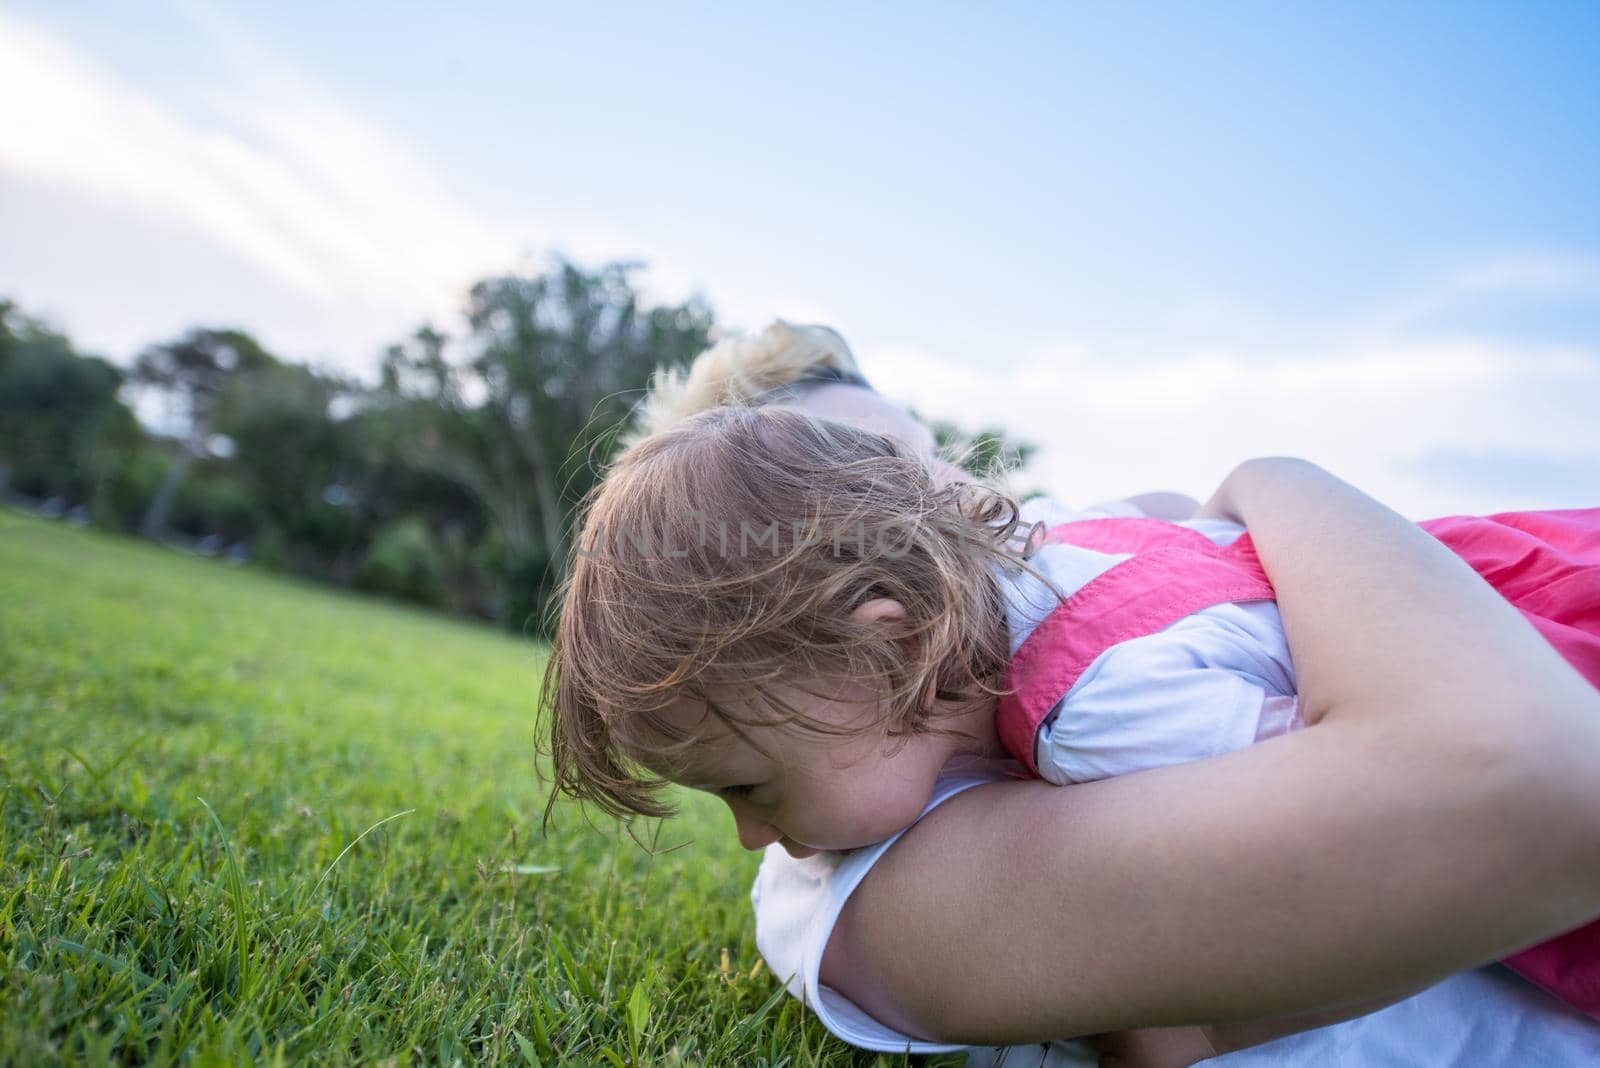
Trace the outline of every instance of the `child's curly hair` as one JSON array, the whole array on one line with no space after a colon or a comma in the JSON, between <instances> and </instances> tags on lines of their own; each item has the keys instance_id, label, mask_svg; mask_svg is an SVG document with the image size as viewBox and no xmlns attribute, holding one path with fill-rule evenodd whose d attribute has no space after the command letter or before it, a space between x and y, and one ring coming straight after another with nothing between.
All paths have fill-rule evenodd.
<instances>
[{"instance_id":1,"label":"child's curly hair","mask_svg":"<svg viewBox=\"0 0 1600 1068\"><path fill-rule=\"evenodd\" d=\"M709 699L713 688L736 686L742 698L780 711L784 722L821 733L856 733L805 719L778 698L772 687L840 677L879 679L887 686L886 733L900 736L938 731L921 700L930 687L945 700L999 692L1010 650L996 566L1026 568L1015 501L979 480L938 487L923 457L891 438L784 407L735 406L706 410L636 443L612 465L584 503L562 595L561 615L541 694L555 779L550 804L563 792L617 815L668 816L673 810L657 798L666 779L643 772L627 754L648 752L665 762L695 743L660 714L681 697L700 701L738 733L741 720ZM905 626L895 632L850 618L854 607L873 597L893 598L906 609Z\"/></svg>"}]
</instances>

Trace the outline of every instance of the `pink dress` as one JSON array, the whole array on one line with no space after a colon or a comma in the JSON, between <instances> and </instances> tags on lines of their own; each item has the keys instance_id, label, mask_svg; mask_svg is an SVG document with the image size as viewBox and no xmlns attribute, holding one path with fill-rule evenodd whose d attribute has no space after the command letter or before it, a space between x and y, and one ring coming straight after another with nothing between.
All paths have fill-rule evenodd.
<instances>
[{"instance_id":1,"label":"pink dress","mask_svg":"<svg viewBox=\"0 0 1600 1068\"><path fill-rule=\"evenodd\" d=\"M1040 622L1023 642L1012 661L1010 679L1014 692L1000 703L996 726L1009 752L1036 777L1035 737L1055 706L1096 658L1116 644L1156 633L1188 615L1219 604L1276 599L1247 534L1222 548L1194 530L1153 519L1111 518L1069 522L1050 529L1045 539L1105 552L1133 554L1086 584ZM1600 689L1600 508L1435 519L1419 525L1461 557L1523 614L1584 677ZM1600 924L1599 920L1507 958L1505 964L1558 998L1600 1020Z\"/></svg>"}]
</instances>

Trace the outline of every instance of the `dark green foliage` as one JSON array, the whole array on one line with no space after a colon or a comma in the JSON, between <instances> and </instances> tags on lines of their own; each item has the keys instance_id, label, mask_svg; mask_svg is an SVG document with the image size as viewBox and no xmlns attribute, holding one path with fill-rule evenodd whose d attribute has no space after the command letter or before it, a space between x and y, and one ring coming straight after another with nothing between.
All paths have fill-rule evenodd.
<instances>
[{"instance_id":1,"label":"dark green foliage","mask_svg":"<svg viewBox=\"0 0 1600 1068\"><path fill-rule=\"evenodd\" d=\"M194 539L212 538L227 543L243 540L253 535L259 524L257 505L243 486L225 473L219 472L191 478L183 488L174 509L171 521L174 529Z\"/></svg>"},{"instance_id":2,"label":"dark green foliage","mask_svg":"<svg viewBox=\"0 0 1600 1068\"><path fill-rule=\"evenodd\" d=\"M569 513L597 479L599 466L612 454L615 434L657 367L689 362L707 343L714 320L710 308L697 299L676 306L644 307L630 279L636 265L612 264L592 273L559 259L543 275L488 278L472 287L467 301L465 333L456 340L428 326L386 353L377 403L392 422L415 429L399 442L409 465L441 473L468 488L492 520L497 543L487 555L502 594L495 614L511 630L538 628L565 554Z\"/></svg>"},{"instance_id":3,"label":"dark green foliage","mask_svg":"<svg viewBox=\"0 0 1600 1068\"><path fill-rule=\"evenodd\" d=\"M360 589L387 594L433 606L444 604L447 596L445 567L425 523L417 517L408 517L392 523L381 530L357 570L354 584Z\"/></svg>"},{"instance_id":4,"label":"dark green foliage","mask_svg":"<svg viewBox=\"0 0 1600 1068\"><path fill-rule=\"evenodd\" d=\"M124 373L102 359L77 354L66 337L21 314L11 302L0 300L0 470L0 492L7 488L39 498L54 497L89 505L97 517L115 513L111 498L143 436L132 413L118 398Z\"/></svg>"},{"instance_id":5,"label":"dark green foliage","mask_svg":"<svg viewBox=\"0 0 1600 1068\"><path fill-rule=\"evenodd\" d=\"M156 539L166 532L173 506L191 465L213 453L213 427L217 409L231 383L252 376L277 363L250 335L235 329L194 328L179 338L143 350L135 361L131 376L136 383L160 392L180 414L185 428L181 447L166 470L162 481L141 522L141 532Z\"/></svg>"},{"instance_id":6,"label":"dark green foliage","mask_svg":"<svg viewBox=\"0 0 1600 1068\"><path fill-rule=\"evenodd\" d=\"M140 351L129 372L75 351L68 339L0 301L0 494L51 500L55 513L89 514L97 525L251 560L314 580L382 593L467 616L494 620L515 633L547 637L574 510L615 450L615 438L658 367L686 364L709 343L714 314L699 297L674 305L649 306L634 287L638 264L614 263L591 271L557 258L541 273L485 278L470 289L457 335L426 325L385 353L376 386L278 358L242 329L196 328ZM951 424L935 423L936 437L970 470L985 474L1022 465L1033 446L1009 443L998 429L969 436ZM167 414L157 436L146 434L119 395L131 390Z\"/></svg>"},{"instance_id":7,"label":"dark green foliage","mask_svg":"<svg viewBox=\"0 0 1600 1068\"><path fill-rule=\"evenodd\" d=\"M1021 470L1036 451L1037 446L1029 442L1012 440L1002 428L987 428L974 433L966 431L953 423L941 420L923 419L933 433L940 451L964 469L980 477L995 477Z\"/></svg>"}]
</instances>

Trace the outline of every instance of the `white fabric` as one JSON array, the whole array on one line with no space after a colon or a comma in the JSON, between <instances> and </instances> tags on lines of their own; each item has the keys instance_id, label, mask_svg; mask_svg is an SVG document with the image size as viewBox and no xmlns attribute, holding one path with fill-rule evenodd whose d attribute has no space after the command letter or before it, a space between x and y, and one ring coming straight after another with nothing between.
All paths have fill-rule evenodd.
<instances>
[{"instance_id":1,"label":"white fabric","mask_svg":"<svg viewBox=\"0 0 1600 1068\"><path fill-rule=\"evenodd\" d=\"M1034 757L1041 777L1058 785L1097 780L1157 766L1189 762L1243 748L1259 738L1265 699L1296 694L1292 664L1276 604L1265 601L1214 606L1187 616L1159 632L1117 644L1097 657L1044 721L1036 736ZM1066 597L1127 557L1058 543L1042 546L1029 561ZM1054 591L1037 577L1025 574L1005 582L1008 624L1013 655L1036 625L1060 603ZM1073 513L1046 499L1034 499L1023 506L1023 518L1053 526L1091 515ZM1215 519L1182 524L1225 546L1244 532L1242 527Z\"/></svg>"},{"instance_id":2,"label":"white fabric","mask_svg":"<svg viewBox=\"0 0 1600 1068\"><path fill-rule=\"evenodd\" d=\"M1039 743L1040 768L1053 781L1079 781L1203 757L1249 745L1263 726L1272 734L1288 719L1283 699L1293 696L1293 673L1275 606L1264 603L1218 606L1180 621L1161 633L1119 645L1096 659L1060 705ZM1280 1064L1347 1066L1355 1068L1600 1064L1600 1026L1497 966L1456 976L1385 1010L1205 1062L1227 1068L1261 1068ZM844 902L896 837L844 856L826 853L795 861L779 845L768 846L752 892L758 947L770 969L842 1040L865 1049L916 1054L957 1051L964 1047L919 1041L878 1022L841 994L818 981L823 952ZM1079 1041L1061 1041L1045 1045L971 1049L969 1066L1094 1066L1097 1058ZM1124 557L1065 546L1046 546L1032 561L1067 595ZM1008 584L1007 608L1013 651L1056 603L1054 594L1032 577ZM924 813L972 786L1002 780L1015 763L981 769L945 770ZM1109 512L1072 513L1047 500L1026 503L1023 517L1050 525ZM1223 545L1243 531L1233 524L1205 521L1185 524ZM1273 723L1261 719L1265 701Z\"/></svg>"}]
</instances>

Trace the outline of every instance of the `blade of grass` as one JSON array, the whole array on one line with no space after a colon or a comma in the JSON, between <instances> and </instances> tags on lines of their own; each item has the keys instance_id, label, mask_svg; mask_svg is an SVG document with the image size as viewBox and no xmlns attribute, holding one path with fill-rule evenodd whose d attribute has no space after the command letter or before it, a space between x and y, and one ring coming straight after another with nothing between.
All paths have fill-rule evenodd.
<instances>
[{"instance_id":1,"label":"blade of grass","mask_svg":"<svg viewBox=\"0 0 1600 1068\"><path fill-rule=\"evenodd\" d=\"M245 890L242 876L227 835L217 815L205 799L197 797L198 801L204 806L222 841L225 853L231 895L234 901L235 929L238 973L238 997L242 1001L245 997L248 976L247 929L245 915Z\"/></svg>"},{"instance_id":2,"label":"blade of grass","mask_svg":"<svg viewBox=\"0 0 1600 1068\"><path fill-rule=\"evenodd\" d=\"M312 889L313 897L347 854L366 837L374 831L388 823L417 811L413 808L395 813L379 821L368 828L359 835L346 846L324 872Z\"/></svg>"}]
</instances>

